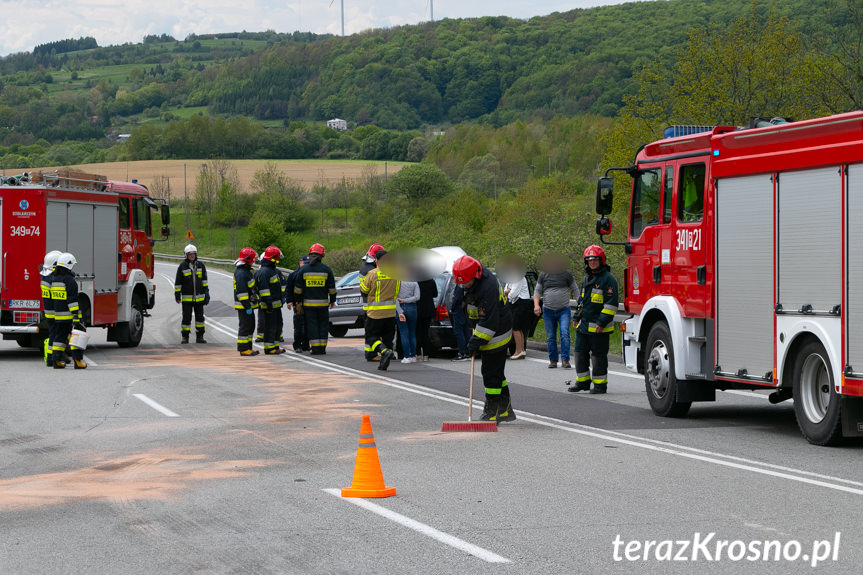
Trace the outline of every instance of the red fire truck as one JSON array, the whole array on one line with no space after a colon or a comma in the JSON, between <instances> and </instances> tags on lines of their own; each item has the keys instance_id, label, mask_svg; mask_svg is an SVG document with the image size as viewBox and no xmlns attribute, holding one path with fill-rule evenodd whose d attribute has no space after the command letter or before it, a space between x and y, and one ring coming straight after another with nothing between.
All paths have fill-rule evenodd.
<instances>
[{"instance_id":1,"label":"red fire truck","mask_svg":"<svg viewBox=\"0 0 863 575\"><path fill-rule=\"evenodd\" d=\"M625 245L626 265L623 275L624 306L630 317L623 322L623 356L628 369L644 374L647 395L653 412L661 416L685 416L693 402L715 400L715 390L773 388L771 403L793 398L796 417L804 437L816 445L836 444L844 437L863 437L863 225L863 111L786 124L780 119L753 123L749 128L676 126L666 130L667 138L642 146L632 167L610 169L597 185L597 232L602 240L610 232L613 195L612 169L626 171L632 178L628 236Z\"/></svg>"},{"instance_id":2,"label":"red fire truck","mask_svg":"<svg viewBox=\"0 0 863 575\"><path fill-rule=\"evenodd\" d=\"M84 325L107 328L107 339L125 347L136 347L142 339L145 312L154 306L155 294L151 210L160 210L163 236L167 236L170 216L167 204L161 200L151 199L147 189L140 184L111 181L102 176L69 172L37 173L2 178L0 189L0 330L4 340L15 340L23 347L40 347L47 335L41 299L40 266L47 251L71 252L78 259L74 270L79 289L79 302Z\"/></svg>"}]
</instances>

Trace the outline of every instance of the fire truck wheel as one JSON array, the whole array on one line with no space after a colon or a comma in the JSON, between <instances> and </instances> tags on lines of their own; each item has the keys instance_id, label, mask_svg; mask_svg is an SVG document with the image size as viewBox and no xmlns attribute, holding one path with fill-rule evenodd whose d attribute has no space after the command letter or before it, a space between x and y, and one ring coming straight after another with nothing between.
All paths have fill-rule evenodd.
<instances>
[{"instance_id":1,"label":"fire truck wheel","mask_svg":"<svg viewBox=\"0 0 863 575\"><path fill-rule=\"evenodd\" d=\"M793 367L793 391L795 415L801 432L810 443L818 445L832 445L838 443L842 438L840 398L836 393L834 387L830 360L823 345L817 339L809 339L799 350Z\"/></svg>"},{"instance_id":2,"label":"fire truck wheel","mask_svg":"<svg viewBox=\"0 0 863 575\"><path fill-rule=\"evenodd\" d=\"M676 401L677 389L677 381L675 376L672 340L669 328L665 322L658 322L651 328L647 341L645 363L645 384L647 396L652 410L658 415L664 417L682 417L686 415L691 406L691 402L682 402Z\"/></svg>"},{"instance_id":3,"label":"fire truck wheel","mask_svg":"<svg viewBox=\"0 0 863 575\"><path fill-rule=\"evenodd\" d=\"M144 306L141 298L137 295L133 295L131 306L129 326L129 339L124 342L118 342L119 347L137 347L142 339L144 324Z\"/></svg>"}]
</instances>

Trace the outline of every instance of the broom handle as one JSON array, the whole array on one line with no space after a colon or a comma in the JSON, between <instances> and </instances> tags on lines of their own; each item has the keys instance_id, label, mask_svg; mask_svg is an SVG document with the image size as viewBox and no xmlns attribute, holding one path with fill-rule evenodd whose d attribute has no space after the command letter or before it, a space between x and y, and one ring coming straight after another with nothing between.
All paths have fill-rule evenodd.
<instances>
[{"instance_id":1,"label":"broom handle","mask_svg":"<svg viewBox=\"0 0 863 575\"><path fill-rule=\"evenodd\" d=\"M474 367L475 357L474 355L471 356L470 373L469 396L468 422L472 422L472 403L473 393L474 371Z\"/></svg>"}]
</instances>

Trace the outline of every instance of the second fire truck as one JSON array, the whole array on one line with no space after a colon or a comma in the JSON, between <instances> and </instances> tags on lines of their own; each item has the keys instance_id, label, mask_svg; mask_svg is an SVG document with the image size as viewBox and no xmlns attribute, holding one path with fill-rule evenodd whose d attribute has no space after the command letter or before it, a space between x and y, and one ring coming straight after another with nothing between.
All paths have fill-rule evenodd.
<instances>
[{"instance_id":1,"label":"second fire truck","mask_svg":"<svg viewBox=\"0 0 863 575\"><path fill-rule=\"evenodd\" d=\"M705 128L674 127L668 137L640 148L633 166L620 168L632 177L628 232L623 286L624 306L630 316L623 324L623 356L628 369L644 374L647 396L654 412L662 416L685 416L693 402L714 401L716 389L774 389L769 399L774 403L793 398L798 425L808 442L821 445L836 444L844 437L863 437L863 225L863 111L792 123L772 121L746 129L730 126ZM597 232L603 237L610 232L613 180L607 171L597 188Z\"/></svg>"}]
</instances>

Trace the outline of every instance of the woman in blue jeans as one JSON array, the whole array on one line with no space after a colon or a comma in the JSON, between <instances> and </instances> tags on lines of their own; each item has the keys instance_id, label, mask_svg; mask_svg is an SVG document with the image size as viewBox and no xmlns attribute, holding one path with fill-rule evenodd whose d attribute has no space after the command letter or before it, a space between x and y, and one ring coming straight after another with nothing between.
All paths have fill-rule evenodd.
<instances>
[{"instance_id":1,"label":"woman in blue jeans","mask_svg":"<svg viewBox=\"0 0 863 575\"><path fill-rule=\"evenodd\" d=\"M547 345L549 361L549 368L556 368L559 357L561 362L561 367L568 369L572 367L570 361L570 328L571 316L570 299L578 298L579 290L572 273L567 269L565 260L560 257L547 259L545 271L540 272L534 292L534 312L537 316L542 315L547 336ZM560 335L560 352L557 343L557 336L558 330Z\"/></svg>"},{"instance_id":2,"label":"woman in blue jeans","mask_svg":"<svg viewBox=\"0 0 863 575\"><path fill-rule=\"evenodd\" d=\"M403 358L400 363L413 363L417 361L416 352L416 331L418 311L417 304L420 298L420 290L417 282L402 281L396 302L398 318L398 325L402 346Z\"/></svg>"}]
</instances>

